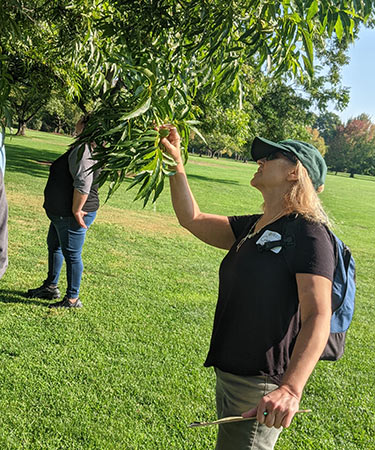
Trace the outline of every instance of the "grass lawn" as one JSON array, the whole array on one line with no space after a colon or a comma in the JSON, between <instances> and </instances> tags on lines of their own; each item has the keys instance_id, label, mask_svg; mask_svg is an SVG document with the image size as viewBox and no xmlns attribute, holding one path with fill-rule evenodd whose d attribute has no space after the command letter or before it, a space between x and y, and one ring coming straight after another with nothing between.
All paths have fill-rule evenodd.
<instances>
[{"instance_id":1,"label":"grass lawn","mask_svg":"<svg viewBox=\"0 0 375 450\"><path fill-rule=\"evenodd\" d=\"M7 138L7 170L5 179L9 206L9 268L0 283L0 449L52 449L201 450L214 448L216 430L212 427L189 430L186 425L196 420L215 419L214 373L203 366L209 343L218 287L218 268L224 252L201 243L182 229L173 214L167 188L156 203L142 210L142 202L133 203L135 192L127 192L125 183L111 200L100 208L97 220L89 231L84 249L85 268L81 290L84 309L76 311L51 311L46 307L48 301L24 298L23 294L28 288L36 287L45 279L47 264L45 243L48 221L42 208L43 191L48 175L46 161L53 160L63 152L71 140L64 136L28 131L26 137ZM357 264L358 291L355 318L348 334L345 355L339 362L320 362L306 388L301 407L312 409L314 413L297 417L290 428L283 433L276 448L285 450L330 449L334 450L375 449L375 349L374 272L375 250L375 183L371 180L329 175L322 198L325 206L335 224L335 232L352 248ZM191 157L187 169L192 189L203 211L230 215L259 212L262 199L257 191L249 188L249 179L257 166L226 160ZM63 272L60 287L63 292L66 286Z\"/></svg>"}]
</instances>

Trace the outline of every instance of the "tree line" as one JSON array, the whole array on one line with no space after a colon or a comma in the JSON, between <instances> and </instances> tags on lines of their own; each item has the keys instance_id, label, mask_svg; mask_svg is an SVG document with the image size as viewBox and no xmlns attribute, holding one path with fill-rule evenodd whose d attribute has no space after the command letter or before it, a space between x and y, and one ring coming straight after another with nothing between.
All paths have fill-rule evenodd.
<instances>
[{"instance_id":1,"label":"tree line","mask_svg":"<svg viewBox=\"0 0 375 450\"><path fill-rule=\"evenodd\" d=\"M259 135L277 141L286 138L294 138L309 142L316 146L324 156L330 170L336 172L348 172L352 178L356 174L375 175L375 125L368 115L364 113L343 123L337 113L324 111L319 114L309 111L310 102L305 98L298 96L292 88L281 83L273 84L255 104L250 104L244 98L245 106L240 110L236 97L232 98L233 106L228 106L229 96L220 103L217 99L206 105L205 111L201 113L201 131L200 136L192 132L190 136L189 151L200 155L204 154L213 157L227 157L245 161L251 159L250 152L251 143L254 136ZM26 122L29 129L73 135L76 122L82 113L76 104L63 98L51 97L49 101ZM16 128L16 134L20 134L20 127ZM25 132L24 126L21 132Z\"/></svg>"}]
</instances>

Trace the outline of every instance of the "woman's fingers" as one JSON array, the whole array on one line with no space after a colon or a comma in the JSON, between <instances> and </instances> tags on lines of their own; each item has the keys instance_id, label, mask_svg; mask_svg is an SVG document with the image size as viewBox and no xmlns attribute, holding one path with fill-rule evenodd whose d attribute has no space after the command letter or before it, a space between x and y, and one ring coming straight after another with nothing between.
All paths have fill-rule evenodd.
<instances>
[{"instance_id":1,"label":"woman's fingers","mask_svg":"<svg viewBox=\"0 0 375 450\"><path fill-rule=\"evenodd\" d=\"M299 400L284 389L279 388L265 395L259 403L257 409L257 419L259 423L264 424L268 427L280 428L282 426L285 428L289 427L296 412L299 406Z\"/></svg>"},{"instance_id":2,"label":"woman's fingers","mask_svg":"<svg viewBox=\"0 0 375 450\"><path fill-rule=\"evenodd\" d=\"M176 150L175 146L167 139L169 138L162 138L160 141L160 142L165 148L170 153L171 153Z\"/></svg>"},{"instance_id":3,"label":"woman's fingers","mask_svg":"<svg viewBox=\"0 0 375 450\"><path fill-rule=\"evenodd\" d=\"M257 412L257 408L255 408L257 407L253 408L243 413L242 412L242 417L243 417L247 418L256 416Z\"/></svg>"},{"instance_id":4,"label":"woman's fingers","mask_svg":"<svg viewBox=\"0 0 375 450\"><path fill-rule=\"evenodd\" d=\"M180 137L177 130L173 125L169 124L165 124L157 128L159 132L161 137L160 142L161 144L177 163L181 160L180 149ZM165 131L169 131L166 137L165 135Z\"/></svg>"},{"instance_id":5,"label":"woman's fingers","mask_svg":"<svg viewBox=\"0 0 375 450\"><path fill-rule=\"evenodd\" d=\"M272 412L268 412L266 416L265 414L264 424L268 427L272 427L275 425L276 415L274 411L270 411Z\"/></svg>"},{"instance_id":6,"label":"woman's fingers","mask_svg":"<svg viewBox=\"0 0 375 450\"><path fill-rule=\"evenodd\" d=\"M81 210L73 213L76 220L79 225L84 228L88 228L87 227L84 221L84 216L88 213L86 212Z\"/></svg>"},{"instance_id":7,"label":"woman's fingers","mask_svg":"<svg viewBox=\"0 0 375 450\"><path fill-rule=\"evenodd\" d=\"M178 133L177 129L174 125L170 124L164 124L157 128L159 132L161 132L163 138L167 138L170 141L180 141L180 137ZM170 133L166 136L163 136L164 132L161 130L168 130L169 132Z\"/></svg>"}]
</instances>

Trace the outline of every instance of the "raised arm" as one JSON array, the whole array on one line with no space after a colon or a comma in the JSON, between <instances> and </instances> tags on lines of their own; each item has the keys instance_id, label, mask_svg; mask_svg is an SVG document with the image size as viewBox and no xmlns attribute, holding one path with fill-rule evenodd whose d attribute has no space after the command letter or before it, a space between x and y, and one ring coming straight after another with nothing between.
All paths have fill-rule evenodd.
<instances>
[{"instance_id":1,"label":"raised arm","mask_svg":"<svg viewBox=\"0 0 375 450\"><path fill-rule=\"evenodd\" d=\"M331 298L332 282L323 276L301 273L296 275L301 313L301 329L298 335L288 368L285 373L280 387L263 397L257 407L243 414L244 418L256 415L259 422L270 427L289 426L298 408L306 382L323 352L329 336L331 313ZM266 410L268 415L263 415Z\"/></svg>"},{"instance_id":2,"label":"raised arm","mask_svg":"<svg viewBox=\"0 0 375 450\"><path fill-rule=\"evenodd\" d=\"M170 154L177 164L172 170L175 170L175 174L170 177L170 187L173 207L180 224L201 240L206 243L219 248L230 249L235 241L235 238L227 217L218 215L202 213L191 191L186 175L180 152L180 137L175 127L170 126L166 126L170 131L169 135L165 138L161 139L161 143L165 148L168 154Z\"/></svg>"}]
</instances>

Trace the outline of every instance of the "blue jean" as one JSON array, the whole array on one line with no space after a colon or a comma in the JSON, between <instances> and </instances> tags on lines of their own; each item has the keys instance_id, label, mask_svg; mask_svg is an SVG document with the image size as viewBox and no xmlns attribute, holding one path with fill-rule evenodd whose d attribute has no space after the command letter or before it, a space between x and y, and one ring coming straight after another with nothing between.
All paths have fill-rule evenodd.
<instances>
[{"instance_id":1,"label":"blue jean","mask_svg":"<svg viewBox=\"0 0 375 450\"><path fill-rule=\"evenodd\" d=\"M83 264L81 254L86 235L87 230L93 222L96 216L96 211L87 213L84 217L84 222L88 228L81 227L77 222L74 217L65 217L57 216L47 213L48 217L51 221L47 237L48 255L48 275L45 284L57 285L64 259L66 263L67 285L67 289L66 294L68 298L78 298L83 269Z\"/></svg>"}]
</instances>

